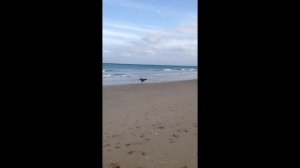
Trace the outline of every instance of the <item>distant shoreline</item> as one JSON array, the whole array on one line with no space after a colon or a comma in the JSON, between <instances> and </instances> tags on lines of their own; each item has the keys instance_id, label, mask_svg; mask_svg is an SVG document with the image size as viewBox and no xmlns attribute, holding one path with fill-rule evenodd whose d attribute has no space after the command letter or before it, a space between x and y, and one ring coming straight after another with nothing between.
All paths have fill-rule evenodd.
<instances>
[{"instance_id":1,"label":"distant shoreline","mask_svg":"<svg viewBox=\"0 0 300 168\"><path fill-rule=\"evenodd\" d=\"M169 81L165 81L151 82L147 82L147 81L143 83L139 83L125 84L119 84L107 85L103 85L102 83L102 87L106 87L104 88L111 87L116 87L129 86L144 85L148 85L163 84L178 83L185 82L194 81L198 81L198 79L191 79L187 80L183 80Z\"/></svg>"},{"instance_id":2,"label":"distant shoreline","mask_svg":"<svg viewBox=\"0 0 300 168\"><path fill-rule=\"evenodd\" d=\"M136 64L122 63L101 63L104 64L111 64L126 65L135 65L150 66L179 66L186 67L184 66L198 67L198 65L180 65L166 64L168 65L164 64Z\"/></svg>"}]
</instances>

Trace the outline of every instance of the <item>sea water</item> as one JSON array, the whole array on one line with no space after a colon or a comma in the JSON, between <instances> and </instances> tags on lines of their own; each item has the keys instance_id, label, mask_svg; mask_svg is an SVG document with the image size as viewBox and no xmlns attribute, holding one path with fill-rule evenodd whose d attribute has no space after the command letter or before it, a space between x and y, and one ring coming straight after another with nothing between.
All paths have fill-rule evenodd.
<instances>
[{"instance_id":1,"label":"sea water","mask_svg":"<svg viewBox=\"0 0 300 168\"><path fill-rule=\"evenodd\" d=\"M197 66L187 66L165 65L152 65L130 64L121 64L107 63L103 63L103 68L102 72L103 80L103 85L113 85L132 84L141 83L140 78L146 78L145 83L156 83L172 81L177 81L186 80L197 79Z\"/></svg>"}]
</instances>

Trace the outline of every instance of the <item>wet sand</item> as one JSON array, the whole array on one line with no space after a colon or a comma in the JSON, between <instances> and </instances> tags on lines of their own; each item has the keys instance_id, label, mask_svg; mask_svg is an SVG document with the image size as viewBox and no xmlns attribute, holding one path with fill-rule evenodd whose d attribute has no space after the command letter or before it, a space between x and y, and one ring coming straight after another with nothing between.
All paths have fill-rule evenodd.
<instances>
[{"instance_id":1,"label":"wet sand","mask_svg":"<svg viewBox=\"0 0 300 168\"><path fill-rule=\"evenodd\" d=\"M186 81L152 84L143 84L120 86L104 86L103 90L103 165L104 168L197 168L197 99L197 80L190 81Z\"/></svg>"}]
</instances>

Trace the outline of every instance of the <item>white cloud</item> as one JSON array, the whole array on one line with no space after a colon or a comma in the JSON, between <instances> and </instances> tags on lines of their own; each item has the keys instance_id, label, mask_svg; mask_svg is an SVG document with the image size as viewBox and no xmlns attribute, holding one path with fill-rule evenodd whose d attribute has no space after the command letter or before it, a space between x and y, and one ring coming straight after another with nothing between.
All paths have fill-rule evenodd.
<instances>
[{"instance_id":1,"label":"white cloud","mask_svg":"<svg viewBox=\"0 0 300 168\"><path fill-rule=\"evenodd\" d=\"M116 21L106 21L102 22L104 23L104 28L117 29L121 29L135 32L148 33L153 33L159 31L158 29L152 26L151 27L149 26L140 26L124 22Z\"/></svg>"},{"instance_id":2,"label":"white cloud","mask_svg":"<svg viewBox=\"0 0 300 168\"><path fill-rule=\"evenodd\" d=\"M106 38L107 37L113 37L124 38L132 40L137 39L141 38L140 37L134 34L129 33L125 32L116 31L110 30L105 30L104 28L103 32L103 36Z\"/></svg>"},{"instance_id":3,"label":"white cloud","mask_svg":"<svg viewBox=\"0 0 300 168\"><path fill-rule=\"evenodd\" d=\"M143 37L142 40L146 42L150 43L154 44L152 43L156 43L156 44L161 42L163 39L163 35L160 33L154 33L152 34L148 34L148 35Z\"/></svg>"},{"instance_id":4,"label":"white cloud","mask_svg":"<svg viewBox=\"0 0 300 168\"><path fill-rule=\"evenodd\" d=\"M162 17L164 16L161 11L156 7L152 5L143 3L137 1L127 0L108 0L104 3L108 5L120 6L137 10L147 12L151 12L156 14Z\"/></svg>"},{"instance_id":5,"label":"white cloud","mask_svg":"<svg viewBox=\"0 0 300 168\"><path fill-rule=\"evenodd\" d=\"M191 34L193 35L197 33L197 26L195 25L191 25L193 26L184 26L177 28L177 30L184 33Z\"/></svg>"},{"instance_id":6,"label":"white cloud","mask_svg":"<svg viewBox=\"0 0 300 168\"><path fill-rule=\"evenodd\" d=\"M149 64L174 64L197 65L197 27L195 24L183 25L177 27L171 30L156 30L149 28L136 25L129 24L129 23L119 26L115 23L111 22L109 26L110 26L111 26L109 30L105 29L108 26L104 27L104 41L103 45L105 50L112 51L109 55L104 55L104 62L134 63Z\"/></svg>"}]
</instances>

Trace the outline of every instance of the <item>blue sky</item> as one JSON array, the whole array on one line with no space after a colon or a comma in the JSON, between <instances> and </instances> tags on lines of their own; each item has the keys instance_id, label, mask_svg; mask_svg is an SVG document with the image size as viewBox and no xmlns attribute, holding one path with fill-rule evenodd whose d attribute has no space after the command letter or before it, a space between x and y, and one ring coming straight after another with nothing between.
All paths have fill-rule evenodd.
<instances>
[{"instance_id":1,"label":"blue sky","mask_svg":"<svg viewBox=\"0 0 300 168\"><path fill-rule=\"evenodd\" d=\"M175 65L197 65L197 0L103 0L103 62L108 63L148 64Z\"/></svg>"}]
</instances>

